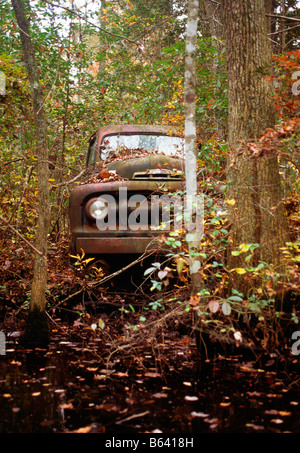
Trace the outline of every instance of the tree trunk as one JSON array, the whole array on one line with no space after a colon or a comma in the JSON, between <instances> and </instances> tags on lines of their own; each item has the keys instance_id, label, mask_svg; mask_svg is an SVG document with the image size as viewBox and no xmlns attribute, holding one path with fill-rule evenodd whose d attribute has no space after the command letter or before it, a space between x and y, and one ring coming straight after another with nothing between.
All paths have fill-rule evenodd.
<instances>
[{"instance_id":1,"label":"tree trunk","mask_svg":"<svg viewBox=\"0 0 300 453\"><path fill-rule=\"evenodd\" d=\"M218 80L218 72L219 66L221 62L221 56L224 52L224 46L223 27L221 21L221 5L217 2L211 2L211 0L204 0L205 18L208 23L209 35L211 38L211 42L216 50L216 54L214 58L213 69L214 81L214 88L216 99L219 94L219 90L218 85L221 84L221 80ZM216 119L217 128L217 132L219 139L225 138L226 132L223 122L221 122Z\"/></svg>"},{"instance_id":2,"label":"tree trunk","mask_svg":"<svg viewBox=\"0 0 300 453\"><path fill-rule=\"evenodd\" d=\"M186 45L185 68L185 167L186 189L186 216L187 224L191 226L187 233L186 238L189 248L190 269L192 294L196 294L201 288L200 263L198 254L201 238L201 228L197 229L198 222L202 222L199 218L199 200L197 196L197 157L196 134L195 98L196 68L195 57L197 37L197 29L199 2L198 0L189 0L188 5L188 16L186 30Z\"/></svg>"},{"instance_id":3,"label":"tree trunk","mask_svg":"<svg viewBox=\"0 0 300 453\"><path fill-rule=\"evenodd\" d=\"M229 214L232 227L232 248L244 243L258 243L259 248L251 264L256 265L260 260L280 266L279 248L288 240L288 229L282 197L281 183L275 149L265 149L259 153L255 153L256 147L247 146L247 143L257 141L267 128L273 128L275 119L271 85L267 80L267 76L271 74L270 48L267 36L267 27L264 0L223 0L223 20L227 52L229 111L229 153L227 179L229 184L228 199L230 199ZM228 265L232 268L246 266L241 256L235 257L230 254ZM250 288L244 276L237 281L236 285L245 292Z\"/></svg>"},{"instance_id":4,"label":"tree trunk","mask_svg":"<svg viewBox=\"0 0 300 453\"><path fill-rule=\"evenodd\" d=\"M45 310L46 301L45 296L47 280L47 242L50 223L49 177L47 134L47 126L45 113L43 105L43 98L37 70L33 45L31 40L27 18L23 2L20 0L11 0L16 17L20 33L22 44L24 61L28 73L28 77L31 89L35 123L36 143L36 148L38 163L37 167L38 171L38 220L35 246L43 255L35 254L35 261L34 272L31 290L30 309L26 331L23 338L23 343L29 345L38 346L47 344L49 339L48 325Z\"/></svg>"}]
</instances>

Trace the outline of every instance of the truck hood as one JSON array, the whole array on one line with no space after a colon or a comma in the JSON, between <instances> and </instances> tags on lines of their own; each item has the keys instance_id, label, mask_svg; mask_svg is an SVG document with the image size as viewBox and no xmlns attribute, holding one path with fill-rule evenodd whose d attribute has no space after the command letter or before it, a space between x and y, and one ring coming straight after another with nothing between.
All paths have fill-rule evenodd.
<instances>
[{"instance_id":1,"label":"truck hood","mask_svg":"<svg viewBox=\"0 0 300 453\"><path fill-rule=\"evenodd\" d=\"M107 164L107 169L110 171L114 171L122 177L130 180L135 179L176 179L182 178L182 176L184 169L184 160L179 158L170 157L163 154L151 155L126 160L114 161Z\"/></svg>"}]
</instances>

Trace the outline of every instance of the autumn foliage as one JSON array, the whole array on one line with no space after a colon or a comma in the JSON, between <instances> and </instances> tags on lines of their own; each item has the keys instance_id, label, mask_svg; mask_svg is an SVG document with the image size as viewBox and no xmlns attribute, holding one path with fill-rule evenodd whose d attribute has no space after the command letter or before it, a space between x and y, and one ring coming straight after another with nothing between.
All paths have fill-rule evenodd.
<instances>
[{"instance_id":1,"label":"autumn foliage","mask_svg":"<svg viewBox=\"0 0 300 453\"><path fill-rule=\"evenodd\" d=\"M49 251L47 298L49 313L62 315L70 311L82 322L89 322L89 317L76 309L78 300L95 299L102 302L106 298L119 309L132 311L115 293L107 295L107 289L91 285L92 278L81 277L71 265L69 254L68 200L72 184L68 183L83 170L89 138L99 123L138 123L167 124L184 127L184 43L181 23L162 8L166 2L124 2L107 2L101 13L102 29L96 31L77 16L73 16L68 34L60 34L49 24L42 34L40 30L45 4L36 4L32 10L32 25L49 126L49 160L52 212ZM300 103L299 84L300 50L273 56L274 73L268 80L274 85L274 103L278 114L276 127L265 132L258 141L244 144L242 151L256 157L276 153L281 166L282 180L292 241L282 253L288 277L279 289L274 285L282 279L273 268L260 263L257 267L237 268L241 275L252 282L254 289L251 297L230 292L229 281L231 274L226 266L226 250L229 240L227 209L234 201L226 198L227 120L228 108L226 62L226 52L213 45L212 39L203 32L197 44L197 70L196 105L199 140L199 185L205 196L205 234L201 246L202 272L205 285L206 310L210 317L207 326L214 325L217 332L234 340L239 337L236 322L241 310L251 318L274 312L275 299L279 294L291 292L293 298L299 297L299 234L300 223L299 138L299 111ZM0 70L6 74L6 96L0 96L1 192L0 213L20 233L21 237L3 223L0 238L0 269L2 273L0 292L2 321L26 316L33 268L29 243L33 241L37 216L36 206L38 198L35 147L32 124L32 109L26 76L21 60L17 29L8 7L2 4L0 26L2 31L1 40ZM147 312L157 316L175 308L173 318L184 319L200 307L198 298L191 300L188 293L189 276L185 258L186 248L180 231L177 236L164 238L173 252L167 257L168 283L157 275L155 289L147 299ZM252 253L253 244L242 244L236 253ZM293 319L298 320L298 308L292 305ZM52 20L55 16L51 8L47 13ZM78 264L84 266L85 257ZM136 321L137 328L144 324ZM65 18L71 13L63 11ZM259 344L259 332L255 338Z\"/></svg>"},{"instance_id":2,"label":"autumn foliage","mask_svg":"<svg viewBox=\"0 0 300 453\"><path fill-rule=\"evenodd\" d=\"M300 88L298 80L300 79L300 74L299 70L300 66L300 51L296 50L285 53L285 54L272 57L275 64L275 73L271 79L274 83L275 87L275 103L279 118L283 119L292 118L295 116L299 116L300 110Z\"/></svg>"}]
</instances>

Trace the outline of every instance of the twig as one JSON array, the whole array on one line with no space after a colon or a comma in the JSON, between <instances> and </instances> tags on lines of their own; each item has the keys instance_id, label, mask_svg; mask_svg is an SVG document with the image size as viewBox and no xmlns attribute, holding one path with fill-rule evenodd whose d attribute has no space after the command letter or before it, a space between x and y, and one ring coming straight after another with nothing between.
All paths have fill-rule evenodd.
<instances>
[{"instance_id":1,"label":"twig","mask_svg":"<svg viewBox=\"0 0 300 453\"><path fill-rule=\"evenodd\" d=\"M104 283L120 274L134 265L141 261L146 257L144 256L149 256L155 252L153 250L152 252L148 252L148 253L144 252L144 254L139 257L134 261L130 263L126 266L113 273L106 276L99 280L94 283L92 283L86 287L82 287L77 291L68 296L53 307L54 308L56 308L74 297L80 294L88 288L89 289L96 287Z\"/></svg>"},{"instance_id":2,"label":"twig","mask_svg":"<svg viewBox=\"0 0 300 453\"><path fill-rule=\"evenodd\" d=\"M275 14L266 14L266 16L271 17L282 19L287 19L289 20L296 21L300 22L300 19L298 18L287 16Z\"/></svg>"},{"instance_id":3,"label":"twig","mask_svg":"<svg viewBox=\"0 0 300 453\"><path fill-rule=\"evenodd\" d=\"M281 30L278 30L274 32L268 34L268 36L277 34L282 33L284 33L293 29L300 27L300 23L299 25L295 25L291 27Z\"/></svg>"},{"instance_id":4,"label":"twig","mask_svg":"<svg viewBox=\"0 0 300 453\"><path fill-rule=\"evenodd\" d=\"M123 40L125 40L138 46L139 46L139 43L128 38L124 36L122 36L109 32L101 27L95 24L94 24L84 17L82 16L74 10L58 4L56 4L48 0L44 0L45 3L47 3L52 6L64 9L64 10L69 12L80 18L80 19L84 21L95 28L111 36L119 38Z\"/></svg>"},{"instance_id":5,"label":"twig","mask_svg":"<svg viewBox=\"0 0 300 453\"><path fill-rule=\"evenodd\" d=\"M149 256L155 252L153 251L149 251L148 253L146 249L146 252L145 252L134 261L130 263L126 266L111 274L103 278L99 281L95 282L94 284L90 285L92 287L97 286L111 279L120 274L134 265L141 261L147 256Z\"/></svg>"},{"instance_id":6,"label":"twig","mask_svg":"<svg viewBox=\"0 0 300 453\"><path fill-rule=\"evenodd\" d=\"M51 321L52 322L56 325L57 328L63 331L66 335L70 335L69 332L62 328L61 325L60 325L54 320L53 319L49 314L47 311L45 312L48 317Z\"/></svg>"},{"instance_id":7,"label":"twig","mask_svg":"<svg viewBox=\"0 0 300 453\"><path fill-rule=\"evenodd\" d=\"M129 421L136 418L142 417L150 413L149 411L147 411L137 414L133 414L133 415L126 418L120 420L116 422L116 424L120 424L124 422Z\"/></svg>"},{"instance_id":8,"label":"twig","mask_svg":"<svg viewBox=\"0 0 300 453\"><path fill-rule=\"evenodd\" d=\"M85 172L87 170L85 169L83 170L76 176L72 179L66 182L59 183L52 186L53 187L59 187L71 184L81 177Z\"/></svg>"}]
</instances>

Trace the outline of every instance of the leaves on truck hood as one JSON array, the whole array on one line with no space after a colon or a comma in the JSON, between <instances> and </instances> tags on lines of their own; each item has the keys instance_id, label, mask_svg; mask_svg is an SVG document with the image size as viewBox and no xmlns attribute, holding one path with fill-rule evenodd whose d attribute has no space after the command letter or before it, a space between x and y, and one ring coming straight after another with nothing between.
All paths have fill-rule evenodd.
<instances>
[{"instance_id":1,"label":"leaves on truck hood","mask_svg":"<svg viewBox=\"0 0 300 453\"><path fill-rule=\"evenodd\" d=\"M95 168L92 176L80 184L89 184L107 182L122 180L126 180L126 178L120 176L116 171L110 170L109 170L105 167L100 167L100 169L95 175Z\"/></svg>"},{"instance_id":2,"label":"leaves on truck hood","mask_svg":"<svg viewBox=\"0 0 300 453\"><path fill-rule=\"evenodd\" d=\"M81 184L99 183L101 182L122 181L131 179L135 172L146 172L152 169L158 169L165 168L171 171L174 170L183 170L184 163L182 159L165 155L154 151L150 152L143 149L129 149L121 147L115 152L111 153L105 161L98 162L94 168L90 171L91 176Z\"/></svg>"}]
</instances>

